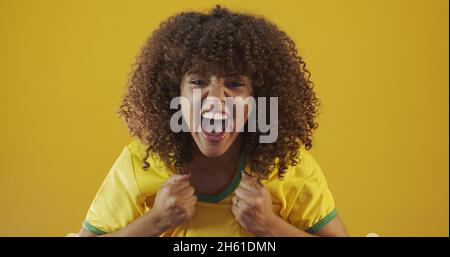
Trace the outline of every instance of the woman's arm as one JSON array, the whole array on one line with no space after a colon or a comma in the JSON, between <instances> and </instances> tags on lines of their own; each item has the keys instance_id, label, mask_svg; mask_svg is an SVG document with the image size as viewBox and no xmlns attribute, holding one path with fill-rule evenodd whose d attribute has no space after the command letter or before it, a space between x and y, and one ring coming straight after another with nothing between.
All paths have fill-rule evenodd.
<instances>
[{"instance_id":1,"label":"woman's arm","mask_svg":"<svg viewBox=\"0 0 450 257\"><path fill-rule=\"evenodd\" d=\"M138 237L143 236L141 237L149 236L147 237L154 236L158 236L166 230L161 226L160 218L156 215L154 215L151 210L145 214L132 222L123 228L119 230L114 232L101 235L98 235L87 230L83 226L80 230L78 234L79 237L94 237L99 236L108 237L112 237L116 236L120 237L131 236Z\"/></svg>"},{"instance_id":2,"label":"woman's arm","mask_svg":"<svg viewBox=\"0 0 450 257\"><path fill-rule=\"evenodd\" d=\"M268 226L256 236L268 236L279 237L283 236L292 237L302 237L323 236L327 236L344 237L349 235L341 219L337 216L325 225L318 231L313 234L303 231L290 224L278 216L274 215Z\"/></svg>"}]
</instances>

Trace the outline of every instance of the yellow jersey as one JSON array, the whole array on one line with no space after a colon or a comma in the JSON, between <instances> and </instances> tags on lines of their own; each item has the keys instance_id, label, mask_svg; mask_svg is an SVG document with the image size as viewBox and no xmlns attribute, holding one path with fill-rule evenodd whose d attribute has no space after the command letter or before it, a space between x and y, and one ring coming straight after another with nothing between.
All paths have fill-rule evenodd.
<instances>
[{"instance_id":1,"label":"yellow jersey","mask_svg":"<svg viewBox=\"0 0 450 257\"><path fill-rule=\"evenodd\" d=\"M142 169L145 147L137 138L124 148L107 175L91 204L85 219L82 224L86 230L99 235L116 231L124 227L151 209L157 192L161 184L174 174L156 155L151 155L146 159L150 166L147 170ZM335 204L320 167L309 152L302 147L299 152L301 160L298 165L289 167L283 179L278 178L276 169L270 174L269 178L261 181L270 191L272 198L273 211L290 224L304 231L315 233L336 216ZM235 175L228 187L218 194L213 196L197 195L196 211L191 220L186 224L165 232L160 236L255 236L239 225L231 212L232 198L233 193L239 183L242 169L251 174L251 170L242 161Z\"/></svg>"}]
</instances>

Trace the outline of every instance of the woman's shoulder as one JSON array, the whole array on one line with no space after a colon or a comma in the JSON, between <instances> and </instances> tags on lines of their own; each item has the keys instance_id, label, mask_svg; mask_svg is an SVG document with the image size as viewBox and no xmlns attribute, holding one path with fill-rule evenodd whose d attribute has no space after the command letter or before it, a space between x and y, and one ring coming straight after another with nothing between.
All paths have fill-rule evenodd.
<instances>
[{"instance_id":1,"label":"woman's shoulder","mask_svg":"<svg viewBox=\"0 0 450 257\"><path fill-rule=\"evenodd\" d=\"M316 160L313 156L312 153L303 146L302 146L297 150L296 162L288 165L286 170L283 176L285 180L289 180L306 181L310 179L315 179L323 176L322 171L320 166ZM278 159L276 159L275 164L276 164L274 170L272 170L269 176L269 181L278 180Z\"/></svg>"},{"instance_id":2,"label":"woman's shoulder","mask_svg":"<svg viewBox=\"0 0 450 257\"><path fill-rule=\"evenodd\" d=\"M134 139L124 147L126 147L126 148L132 155L143 158L145 156L145 152L147 148L148 147L144 144L138 139Z\"/></svg>"},{"instance_id":3,"label":"woman's shoulder","mask_svg":"<svg viewBox=\"0 0 450 257\"><path fill-rule=\"evenodd\" d=\"M295 202L298 195L302 202L311 201L314 199L322 197L323 194L326 194L327 199L331 199L326 178L323 173L321 168L311 152L305 148L301 148L298 153L297 163L294 165L289 165L285 173L283 174L283 178L279 178L276 172L266 183L266 184L273 195L275 195L277 199L283 199L286 201L291 201ZM296 192L293 195L292 192Z\"/></svg>"},{"instance_id":4,"label":"woman's shoulder","mask_svg":"<svg viewBox=\"0 0 450 257\"><path fill-rule=\"evenodd\" d=\"M309 180L313 179L315 180L323 177L323 173L321 168L319 164L316 160L311 151L302 146L299 150L298 157L296 165L290 165L287 172L290 176L304 180Z\"/></svg>"},{"instance_id":5,"label":"woman's shoulder","mask_svg":"<svg viewBox=\"0 0 450 257\"><path fill-rule=\"evenodd\" d=\"M144 161L146 161L150 164L160 161L160 159L158 155L154 153L147 153L148 146L145 144L139 139L134 139L129 143L124 147L131 153L131 154L133 158L136 162L136 164L141 164L137 166L142 166L144 165Z\"/></svg>"},{"instance_id":6,"label":"woman's shoulder","mask_svg":"<svg viewBox=\"0 0 450 257\"><path fill-rule=\"evenodd\" d=\"M297 165L292 168L301 169L305 169L310 171L308 172L318 171L316 172L321 171L320 167L318 163L312 153L308 150L303 147L302 147L299 152L299 160ZM307 175L309 174L304 174Z\"/></svg>"},{"instance_id":7,"label":"woman's shoulder","mask_svg":"<svg viewBox=\"0 0 450 257\"><path fill-rule=\"evenodd\" d=\"M161 159L158 154L151 152L147 153L148 146L142 142L138 139L134 139L129 143L125 147L130 153L135 172L138 179L152 178L156 176L165 178L171 175L171 170ZM147 169L143 167L148 166Z\"/></svg>"}]
</instances>

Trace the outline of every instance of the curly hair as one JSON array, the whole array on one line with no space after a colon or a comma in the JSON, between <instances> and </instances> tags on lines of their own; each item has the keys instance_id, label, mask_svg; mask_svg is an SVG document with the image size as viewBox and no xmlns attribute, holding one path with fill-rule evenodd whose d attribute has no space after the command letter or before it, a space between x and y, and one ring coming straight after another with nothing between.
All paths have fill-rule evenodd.
<instances>
[{"instance_id":1,"label":"curly hair","mask_svg":"<svg viewBox=\"0 0 450 257\"><path fill-rule=\"evenodd\" d=\"M197 12L182 12L170 17L161 23L148 39L135 63L118 113L125 121L131 135L138 138L147 147L143 162L145 170L149 166L146 160L150 154L155 154L165 163L172 166L177 173L184 173L183 165L191 160L193 139L189 133L174 133L170 128L169 121L172 114L176 111L169 108L171 99L180 95L180 83L184 74L189 71L197 71L207 74L223 75L230 74L248 74L252 80L253 97L278 97L279 103L278 139L275 143L259 144L260 132L246 133L242 150L247 157L247 163L251 169L260 178L267 178L273 168L278 167L278 176L282 178L289 165L297 165L300 159L299 150L302 145L307 149L312 148L312 135L318 125L316 121L319 102L313 90L314 85L310 80L310 74L303 59L299 55L294 41L274 24L263 17L231 11L217 5L207 13Z\"/></svg>"}]
</instances>

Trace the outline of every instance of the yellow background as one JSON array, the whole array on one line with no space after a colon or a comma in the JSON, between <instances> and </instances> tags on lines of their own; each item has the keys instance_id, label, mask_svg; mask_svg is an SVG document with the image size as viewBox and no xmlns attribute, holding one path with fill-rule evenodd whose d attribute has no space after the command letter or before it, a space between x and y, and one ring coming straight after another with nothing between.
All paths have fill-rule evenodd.
<instances>
[{"instance_id":1,"label":"yellow background","mask_svg":"<svg viewBox=\"0 0 450 257\"><path fill-rule=\"evenodd\" d=\"M46 1L0 0L0 112L1 116L0 139L0 235L23 236L59 236L78 230L90 203L111 165L130 138L122 121L115 116L131 65L145 39L161 21L178 11L207 9L217 2L236 10L243 10L264 15L276 23L294 38L312 73L318 94L322 102L320 124L312 152L323 169L336 200L339 212L352 235L361 236L374 232L384 236L449 236L448 85L448 1L444 0L294 1L157 1Z\"/></svg>"}]
</instances>

